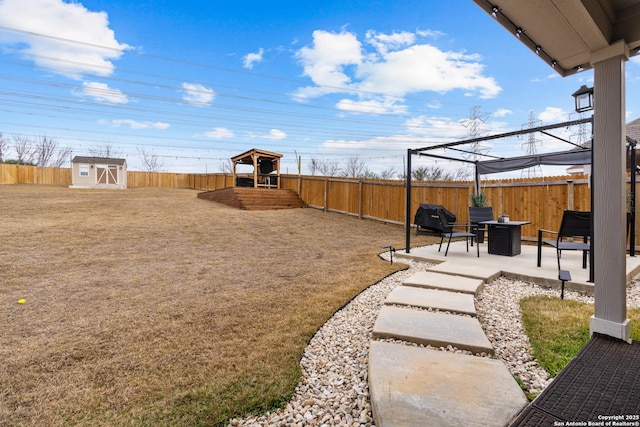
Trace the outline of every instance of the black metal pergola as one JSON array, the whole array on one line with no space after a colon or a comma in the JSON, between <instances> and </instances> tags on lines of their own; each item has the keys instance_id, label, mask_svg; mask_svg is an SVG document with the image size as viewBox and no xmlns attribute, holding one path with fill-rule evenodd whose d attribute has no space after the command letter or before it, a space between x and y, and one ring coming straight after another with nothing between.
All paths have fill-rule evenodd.
<instances>
[{"instance_id":1,"label":"black metal pergola","mask_svg":"<svg viewBox=\"0 0 640 427\"><path fill-rule=\"evenodd\" d=\"M415 149L408 149L407 156L406 187L406 215L405 222L406 244L405 249L406 253L410 253L411 218L412 159L413 155L423 156L437 159L463 162L475 165L475 193L480 193L480 175L504 172L523 169L539 165L581 165L593 163L593 153L591 148L579 145L559 137L548 132L549 130L589 123L593 130L593 117L560 123L464 140ZM506 158L473 152L458 147L477 143L528 134L538 132L575 146L572 150ZM631 216L629 227L630 241L630 255L635 257L635 208L636 192L635 185L631 185L630 200L631 208L630 212ZM637 171L636 158L636 147L637 141L627 137L627 150L630 160L631 182L635 184ZM450 155L434 154L433 150L448 150L458 153L475 154L486 160L472 160ZM593 266L593 248L590 252L590 262ZM591 218L592 236L594 220L592 214ZM593 203L593 194L591 194L591 203ZM593 180L593 170L590 178Z\"/></svg>"}]
</instances>

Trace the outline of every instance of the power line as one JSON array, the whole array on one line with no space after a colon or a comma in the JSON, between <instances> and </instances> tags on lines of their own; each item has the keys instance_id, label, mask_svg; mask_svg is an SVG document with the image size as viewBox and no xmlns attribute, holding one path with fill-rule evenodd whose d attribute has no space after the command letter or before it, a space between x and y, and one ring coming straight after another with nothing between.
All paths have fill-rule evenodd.
<instances>
[{"instance_id":1,"label":"power line","mask_svg":"<svg viewBox=\"0 0 640 427\"><path fill-rule=\"evenodd\" d=\"M365 97L383 97L392 100L391 105L372 104L367 108L379 114L371 116L358 115L351 111L343 111L344 117L335 117L340 113L334 101L329 102L320 98L304 103L293 101L292 94L281 93L250 87L233 86L198 80L200 84L225 90L215 93L215 103L201 103L209 109L205 112L180 111L186 102L176 94L185 92L180 82L193 79L182 79L172 76L136 71L118 67L117 75L100 76L100 80L133 87L137 90L122 92L123 99L132 101L125 104L110 104L91 100L90 95L108 97L118 92L110 88L93 88L90 94L82 94L77 83L62 82L50 76L45 79L31 79L23 75L3 74L1 80L23 83L32 90L0 90L0 95L4 97L2 111L20 114L36 122L40 119L64 119L71 123L96 122L98 118L114 118L126 115L127 119L149 119L146 115L191 129L236 125L260 134L268 125L287 126L287 135L307 133L326 140L367 142L381 136L388 125L418 131L425 128L402 123L403 116L389 110L395 102L419 102L425 104L431 100L409 96L400 96L337 86L319 85L314 83L314 87ZM125 132L79 130L64 125L48 126L30 123L22 125L32 133L35 128L57 133L51 137L84 143L113 143L112 138L120 138L118 144L128 147L148 146L163 150L208 150L202 144L224 144L224 151L244 146L248 143L224 139L219 142L203 137L204 129L197 135L176 137ZM106 46L8 27L0 25L0 30L16 32L51 40L118 52L128 52L139 57L265 80L269 82L277 81L301 87L309 85L308 80L269 75L145 53L138 50L128 50L128 45ZM111 71L111 67L99 67L87 62L34 54L20 51L20 55L39 61L55 62L68 71L91 68L102 73ZM376 154L393 150L395 138L391 135L384 138L387 144L366 145L369 151ZM315 155L321 150L326 156L342 156L350 152L359 153L362 149L358 146L340 148L340 154L320 149L300 154ZM292 151L292 142L269 140L269 146ZM52 95L50 89L70 91L71 96ZM0 61L18 67L25 67L24 61ZM56 67L33 66L28 68L50 70ZM412 107L415 114L432 112ZM20 123L4 122L14 130ZM370 158L396 158L391 155ZM406 141L396 143L403 149ZM435 141L447 138L429 137ZM127 80L123 75L136 76ZM302 141L296 147L306 147ZM444 105L459 105L451 103L440 103ZM12 130L9 135L20 134ZM87 135L82 138L78 134Z\"/></svg>"}]
</instances>

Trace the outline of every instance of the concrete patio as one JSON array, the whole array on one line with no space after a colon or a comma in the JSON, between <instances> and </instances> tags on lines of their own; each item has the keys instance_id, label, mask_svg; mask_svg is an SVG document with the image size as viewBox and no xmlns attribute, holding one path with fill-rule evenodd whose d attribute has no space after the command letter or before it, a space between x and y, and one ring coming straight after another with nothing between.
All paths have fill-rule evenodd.
<instances>
[{"instance_id":1,"label":"concrete patio","mask_svg":"<svg viewBox=\"0 0 640 427\"><path fill-rule=\"evenodd\" d=\"M552 287L561 286L558 277L557 259L555 249L548 246L543 247L541 267L536 267L537 253L537 245L523 243L521 247L521 254L512 257L488 254L486 243L480 245L480 257L477 257L475 247L470 247L467 253L465 242L452 242L447 257L444 256L444 243L442 251L438 252L438 244L411 249L410 253L399 250L394 255L398 258L414 259L437 264L431 271L472 278L482 279L487 283L502 275L508 277ZM563 251L561 261L562 269L570 271L572 280L566 283L566 288L591 294L593 293L593 283L589 283L589 269L582 269L582 252L574 251ZM626 259L627 269L627 282L640 273L640 256L631 257L627 255Z\"/></svg>"},{"instance_id":2,"label":"concrete patio","mask_svg":"<svg viewBox=\"0 0 640 427\"><path fill-rule=\"evenodd\" d=\"M468 253L464 242L453 242L447 257L434 245L412 249L409 254L398 251L396 257L420 260L436 264L427 272L418 273L408 278L388 296L374 326L369 358L369 372L370 394L376 425L381 427L429 425L451 426L464 425L505 426L512 422L527 405L527 400L505 365L499 360L480 357L494 352L475 317L475 307L470 306L468 298L481 290L485 283L489 283L502 275L551 287L559 287L556 252L552 247L542 248L542 267L536 267L537 245L522 245L522 254L512 257L487 254L486 245L481 245L480 257L476 257L476 249L471 247ZM589 270L582 268L582 252L565 251L562 255L562 268L571 272L572 281L566 283L566 288L593 294L593 284L588 282ZM627 257L627 277L628 281L640 273L640 257ZM471 351L475 355L466 355L426 348L419 345L430 345L436 348L450 346ZM379 341L388 339L401 340L419 346L409 346L397 342ZM436 313L424 309L437 309L448 313Z\"/></svg>"}]
</instances>

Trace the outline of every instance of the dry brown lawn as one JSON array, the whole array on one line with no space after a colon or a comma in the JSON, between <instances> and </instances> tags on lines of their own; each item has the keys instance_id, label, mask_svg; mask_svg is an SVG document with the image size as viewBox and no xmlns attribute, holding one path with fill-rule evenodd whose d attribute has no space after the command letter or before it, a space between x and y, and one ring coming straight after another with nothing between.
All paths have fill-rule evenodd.
<instances>
[{"instance_id":1,"label":"dry brown lawn","mask_svg":"<svg viewBox=\"0 0 640 427\"><path fill-rule=\"evenodd\" d=\"M132 189L121 191L71 189L52 186L0 185L0 409L0 425L66 426L71 425L221 425L232 416L267 410L287 402L299 378L298 361L308 340L333 312L368 286L401 267L378 259L382 244L404 247L403 228L312 209L269 211L242 211L197 198L194 190ZM428 236L411 237L415 246L430 242Z\"/></svg>"}]
</instances>

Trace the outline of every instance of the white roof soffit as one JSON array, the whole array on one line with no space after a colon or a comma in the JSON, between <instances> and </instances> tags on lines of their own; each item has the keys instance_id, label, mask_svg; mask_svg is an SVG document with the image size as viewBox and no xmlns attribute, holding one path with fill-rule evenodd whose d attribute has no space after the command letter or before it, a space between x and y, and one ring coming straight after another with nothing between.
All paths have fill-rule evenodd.
<instances>
[{"instance_id":1,"label":"white roof soffit","mask_svg":"<svg viewBox=\"0 0 640 427\"><path fill-rule=\"evenodd\" d=\"M472 0L479 6L562 76L567 76L591 67L592 53L607 48L621 40L625 41L631 56L640 54L640 0Z\"/></svg>"}]
</instances>

